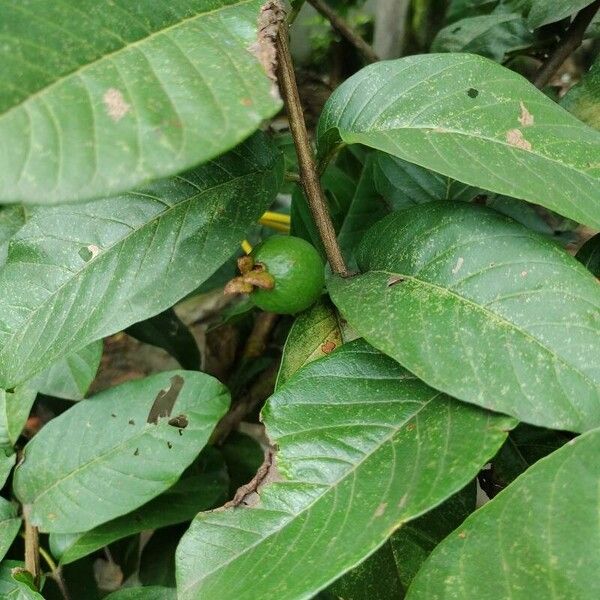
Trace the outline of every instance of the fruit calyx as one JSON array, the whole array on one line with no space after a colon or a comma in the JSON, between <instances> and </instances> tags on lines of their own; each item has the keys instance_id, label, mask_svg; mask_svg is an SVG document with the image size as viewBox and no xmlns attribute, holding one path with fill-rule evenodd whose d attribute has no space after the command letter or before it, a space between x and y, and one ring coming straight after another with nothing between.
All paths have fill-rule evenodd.
<instances>
[{"instance_id":1,"label":"fruit calyx","mask_svg":"<svg viewBox=\"0 0 600 600\"><path fill-rule=\"evenodd\" d=\"M265 290L274 289L275 283L273 276L269 274L264 264L259 262L255 262L252 256L246 255L237 259L237 264L241 275L234 278L227 283L224 289L224 294L236 294L243 293L250 294L256 287Z\"/></svg>"}]
</instances>

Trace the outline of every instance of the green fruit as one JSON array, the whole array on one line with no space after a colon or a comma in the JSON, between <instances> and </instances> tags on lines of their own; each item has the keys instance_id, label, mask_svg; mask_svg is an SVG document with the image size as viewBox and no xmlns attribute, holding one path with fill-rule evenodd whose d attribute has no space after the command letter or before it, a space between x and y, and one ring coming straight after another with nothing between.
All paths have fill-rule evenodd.
<instances>
[{"instance_id":1,"label":"green fruit","mask_svg":"<svg viewBox=\"0 0 600 600\"><path fill-rule=\"evenodd\" d=\"M266 311L284 314L293 314L304 310L312 305L321 295L324 285L324 263L316 249L308 242L300 238L289 236L277 235L268 238L254 249L251 255L256 265L262 265L265 269L274 279L274 287L270 289L255 289L250 296L256 306Z\"/></svg>"}]
</instances>

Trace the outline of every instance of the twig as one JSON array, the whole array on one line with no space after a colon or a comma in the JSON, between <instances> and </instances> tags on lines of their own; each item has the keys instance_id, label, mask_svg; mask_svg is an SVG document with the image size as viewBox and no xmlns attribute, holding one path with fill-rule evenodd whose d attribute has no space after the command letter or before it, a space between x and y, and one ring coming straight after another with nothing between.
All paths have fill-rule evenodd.
<instances>
[{"instance_id":1,"label":"twig","mask_svg":"<svg viewBox=\"0 0 600 600\"><path fill-rule=\"evenodd\" d=\"M44 559L51 571L49 576L55 581L59 589L61 594L65 600L70 600L70 596L64 580L62 574L62 568L56 564L49 553L41 546L39 548L39 553Z\"/></svg>"},{"instance_id":2,"label":"twig","mask_svg":"<svg viewBox=\"0 0 600 600\"><path fill-rule=\"evenodd\" d=\"M600 0L596 1L583 9L579 12L562 38L553 52L547 60L540 68L532 81L537 88L541 89L547 85L560 67L575 50L580 46L583 41L586 30L597 12L600 8Z\"/></svg>"},{"instance_id":3,"label":"twig","mask_svg":"<svg viewBox=\"0 0 600 600\"><path fill-rule=\"evenodd\" d=\"M243 352L243 358L247 359L256 358L263 354L270 334L278 320L279 316L277 314L268 312L262 312L257 315L251 332L247 339Z\"/></svg>"},{"instance_id":4,"label":"twig","mask_svg":"<svg viewBox=\"0 0 600 600\"><path fill-rule=\"evenodd\" d=\"M323 243L328 260L334 273L344 276L348 276L348 271L342 255L320 183L312 150L310 144L296 82L288 44L288 33L287 28L284 24L279 27L277 37L278 75L279 86L285 105L298 159L301 181L312 215Z\"/></svg>"},{"instance_id":5,"label":"twig","mask_svg":"<svg viewBox=\"0 0 600 600\"><path fill-rule=\"evenodd\" d=\"M363 38L358 35L327 3L322 0L307 0L319 13L329 21L334 29L359 51L367 63L373 63L379 61L379 58L371 46L365 42Z\"/></svg>"},{"instance_id":6,"label":"twig","mask_svg":"<svg viewBox=\"0 0 600 600\"><path fill-rule=\"evenodd\" d=\"M28 510L24 508L25 536L24 534L25 544L25 568L32 574L36 587L39 583L41 571L40 568L39 545L39 536L37 527L33 526L29 519Z\"/></svg>"},{"instance_id":7,"label":"twig","mask_svg":"<svg viewBox=\"0 0 600 600\"><path fill-rule=\"evenodd\" d=\"M236 403L232 407L223 417L217 425L208 443L217 445L221 444L234 429L236 429L240 422L266 398L273 392L275 381L279 367L279 361L274 361L259 377L251 387L247 394Z\"/></svg>"}]
</instances>

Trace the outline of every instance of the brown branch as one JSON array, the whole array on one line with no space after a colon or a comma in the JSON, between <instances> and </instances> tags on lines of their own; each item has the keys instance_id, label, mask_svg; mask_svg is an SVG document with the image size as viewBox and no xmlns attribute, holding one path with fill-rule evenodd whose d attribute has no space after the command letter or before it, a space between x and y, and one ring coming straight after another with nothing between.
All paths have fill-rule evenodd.
<instances>
[{"instance_id":1,"label":"brown branch","mask_svg":"<svg viewBox=\"0 0 600 600\"><path fill-rule=\"evenodd\" d=\"M208 443L217 445L221 444L234 429L236 429L240 422L273 392L275 382L279 366L279 361L275 361L266 369L265 369L251 387L249 391L224 415L215 428Z\"/></svg>"},{"instance_id":2,"label":"brown branch","mask_svg":"<svg viewBox=\"0 0 600 600\"><path fill-rule=\"evenodd\" d=\"M25 537L25 568L32 574L36 587L39 583L41 571L40 566L39 543L39 536L37 527L33 526L29 519L28 510L24 507Z\"/></svg>"},{"instance_id":3,"label":"brown branch","mask_svg":"<svg viewBox=\"0 0 600 600\"><path fill-rule=\"evenodd\" d=\"M533 80L534 85L540 89L544 88L551 80L561 66L574 51L582 44L586 30L600 8L600 0L597 0L580 11L577 15L551 55L538 71Z\"/></svg>"},{"instance_id":4,"label":"brown branch","mask_svg":"<svg viewBox=\"0 0 600 600\"><path fill-rule=\"evenodd\" d=\"M307 0L319 13L329 21L334 29L351 44L354 46L368 63L373 63L380 60L371 46L365 42L363 38L358 35L324 0Z\"/></svg>"},{"instance_id":5,"label":"brown branch","mask_svg":"<svg viewBox=\"0 0 600 600\"><path fill-rule=\"evenodd\" d=\"M306 196L311 212L326 252L327 258L334 273L343 276L348 276L348 271L339 246L323 192L321 187L300 101L294 72L288 44L288 33L287 28L284 24L279 27L276 43L278 62L278 78L280 90L284 101L298 159L302 187Z\"/></svg>"},{"instance_id":6,"label":"brown branch","mask_svg":"<svg viewBox=\"0 0 600 600\"><path fill-rule=\"evenodd\" d=\"M243 352L243 358L247 359L259 357L264 353L270 334L277 322L279 317L277 314L268 312L260 312L256 317L252 330L247 339Z\"/></svg>"}]
</instances>

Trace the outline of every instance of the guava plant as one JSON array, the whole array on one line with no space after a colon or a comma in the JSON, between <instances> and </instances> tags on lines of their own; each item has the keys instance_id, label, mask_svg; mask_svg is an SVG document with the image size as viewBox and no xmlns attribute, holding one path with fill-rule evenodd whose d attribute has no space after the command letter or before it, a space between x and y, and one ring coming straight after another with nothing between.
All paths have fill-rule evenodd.
<instances>
[{"instance_id":1,"label":"guava plant","mask_svg":"<svg viewBox=\"0 0 600 600\"><path fill-rule=\"evenodd\" d=\"M413 0L408 13L406 56L385 60L343 19L349 9L368 37L371 22L360 4L308 0L332 27L331 44L344 51L345 69L319 65L331 89L315 124L305 124L306 88L300 95L288 40L303 1L289 7L261 0L4 0L0 9L0 410L0 597L5 598L238 600L357 599L598 599L600 595L600 136L600 63L598 59L598 0ZM127 348L139 359L150 345L164 349L160 361L113 375Z\"/></svg>"}]
</instances>

